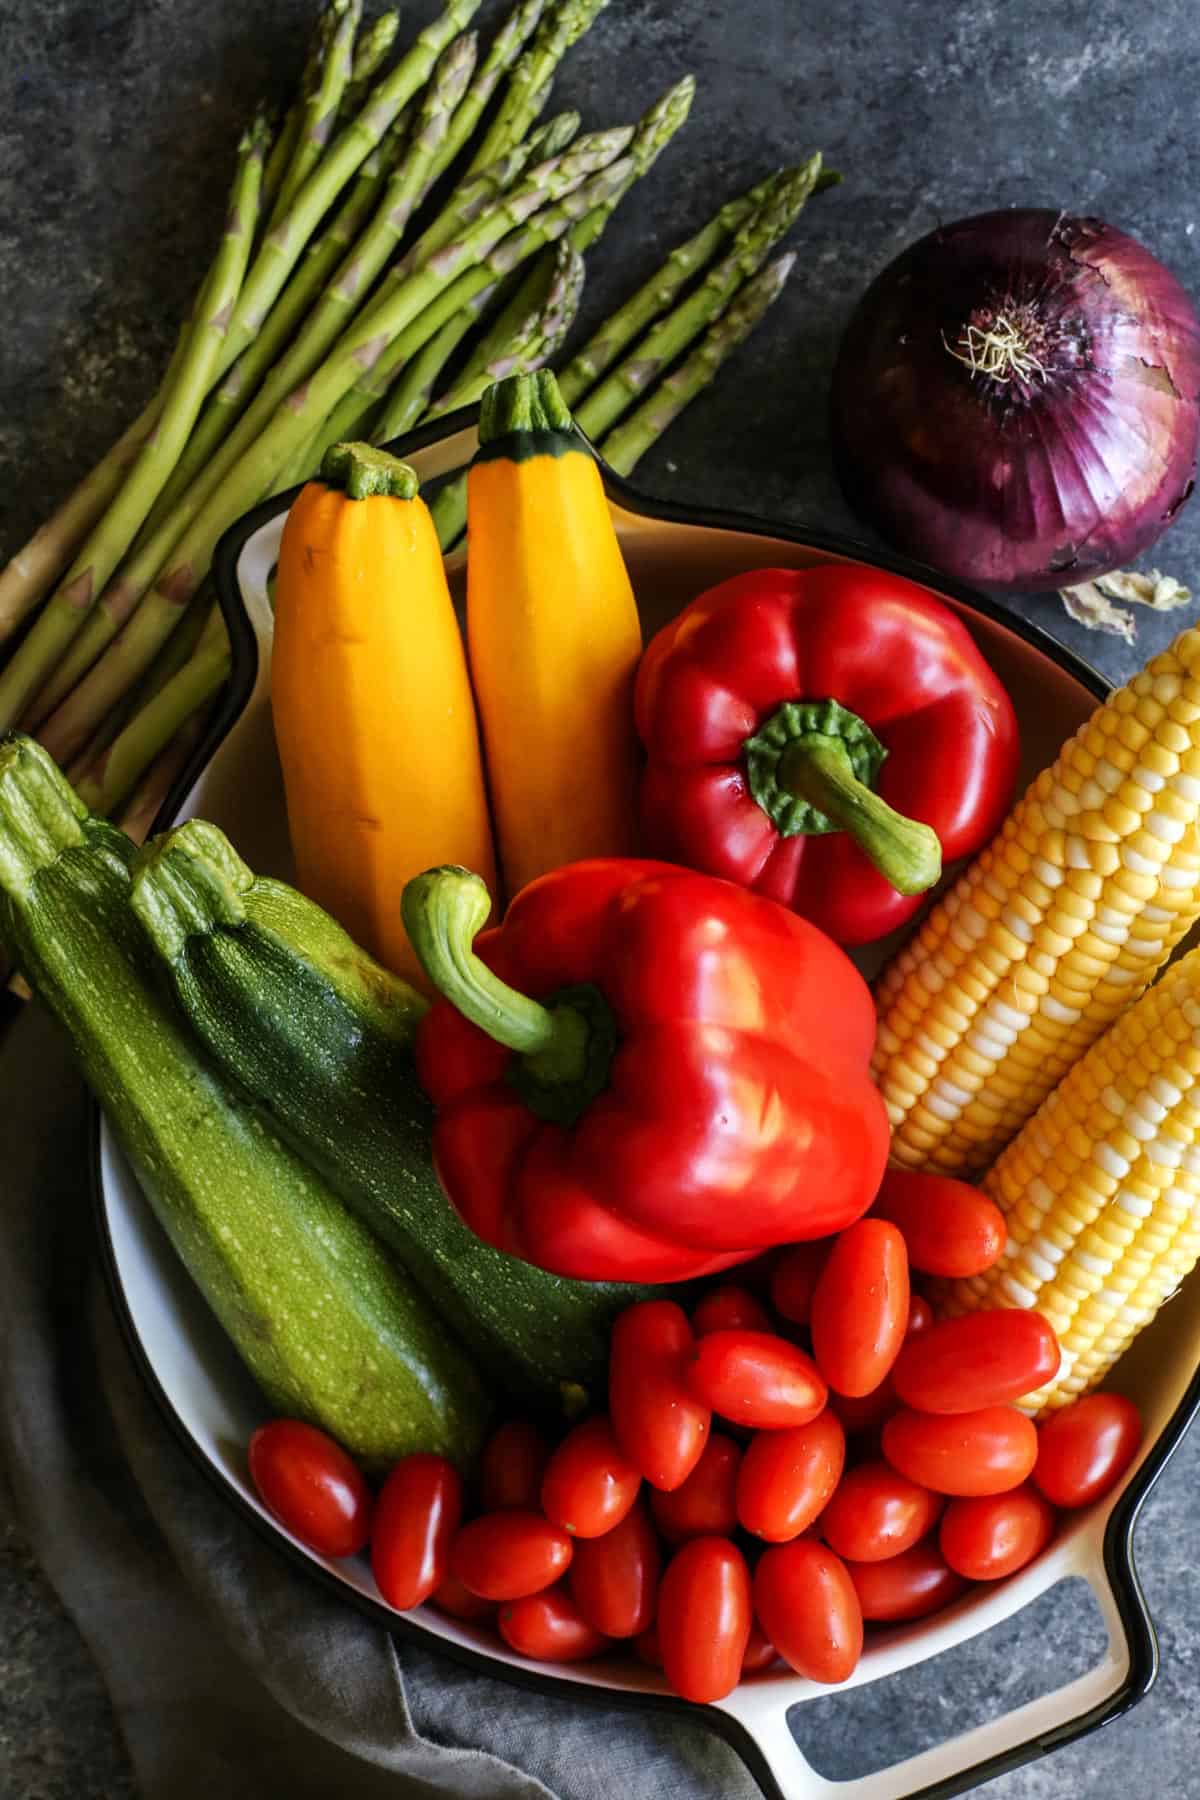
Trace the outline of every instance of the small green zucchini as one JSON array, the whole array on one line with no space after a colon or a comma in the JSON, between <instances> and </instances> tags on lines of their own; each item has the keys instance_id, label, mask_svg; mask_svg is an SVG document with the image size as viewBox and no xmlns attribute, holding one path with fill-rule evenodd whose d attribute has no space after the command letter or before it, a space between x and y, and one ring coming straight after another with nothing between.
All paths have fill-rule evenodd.
<instances>
[{"instance_id":1,"label":"small green zucchini","mask_svg":"<svg viewBox=\"0 0 1200 1800\"><path fill-rule=\"evenodd\" d=\"M89 815L47 754L29 738L12 734L0 741L0 935L33 990L66 1027L81 1066L174 1247L275 1410L319 1424L368 1466L382 1467L413 1450L433 1450L468 1464L483 1440L488 1404L476 1370L423 1294L328 1187L206 1063L164 991L160 969L128 904L135 846L113 827Z\"/></svg>"}]
</instances>

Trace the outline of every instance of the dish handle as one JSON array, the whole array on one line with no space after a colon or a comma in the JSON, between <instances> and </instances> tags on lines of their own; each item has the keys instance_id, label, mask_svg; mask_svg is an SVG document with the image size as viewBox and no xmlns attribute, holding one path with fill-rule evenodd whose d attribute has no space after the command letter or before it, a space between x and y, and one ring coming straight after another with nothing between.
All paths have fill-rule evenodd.
<instances>
[{"instance_id":1,"label":"dish handle","mask_svg":"<svg viewBox=\"0 0 1200 1800\"><path fill-rule=\"evenodd\" d=\"M1113 1590L1095 1568L1069 1570L1087 1580L1101 1613L1107 1634L1107 1651L1092 1670L1039 1698L881 1770L848 1780L833 1780L819 1774L807 1760L789 1725L789 1713L798 1703L785 1701L771 1683L751 1684L736 1691L724 1705L748 1732L781 1800L881 1800L918 1800L922 1796L958 1794L1099 1724L1120 1708L1115 1704L1128 1687L1132 1657Z\"/></svg>"}]
</instances>

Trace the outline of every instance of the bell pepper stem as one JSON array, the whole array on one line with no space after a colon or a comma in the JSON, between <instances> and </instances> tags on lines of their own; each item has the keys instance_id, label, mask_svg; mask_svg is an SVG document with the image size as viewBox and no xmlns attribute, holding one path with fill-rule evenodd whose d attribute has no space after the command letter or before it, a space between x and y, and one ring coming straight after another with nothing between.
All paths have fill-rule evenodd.
<instances>
[{"instance_id":1,"label":"bell pepper stem","mask_svg":"<svg viewBox=\"0 0 1200 1800\"><path fill-rule=\"evenodd\" d=\"M425 973L439 993L467 1019L494 1040L522 1056L529 1074L544 1084L579 1082L587 1070L590 1027L582 1013L570 1005L546 1006L514 990L498 978L474 952L473 941L488 919L492 901L481 877L457 866L432 869L410 880L402 893L402 917L411 943Z\"/></svg>"},{"instance_id":2,"label":"bell pepper stem","mask_svg":"<svg viewBox=\"0 0 1200 1800\"><path fill-rule=\"evenodd\" d=\"M808 802L853 837L875 867L901 895L915 895L927 891L940 879L942 866L940 841L931 827L898 813L855 774L842 739L814 732L793 739L781 757L778 772L778 785Z\"/></svg>"}]
</instances>

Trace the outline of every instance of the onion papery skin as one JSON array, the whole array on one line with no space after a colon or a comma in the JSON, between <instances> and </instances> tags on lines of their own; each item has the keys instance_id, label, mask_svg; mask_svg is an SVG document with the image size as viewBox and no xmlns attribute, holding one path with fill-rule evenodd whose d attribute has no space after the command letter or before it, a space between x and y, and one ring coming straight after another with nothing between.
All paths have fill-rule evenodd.
<instances>
[{"instance_id":1,"label":"onion papery skin","mask_svg":"<svg viewBox=\"0 0 1200 1800\"><path fill-rule=\"evenodd\" d=\"M1193 489L1200 424L1200 320L1180 283L1136 240L1098 220L1046 210L993 211L938 229L903 252L872 284L845 330L833 378L831 421L837 473L852 506L898 548L949 575L1000 591L1034 591L1072 585L1127 564L1156 541ZM997 318L1013 324L1030 354L1002 381L964 364Z\"/></svg>"}]
</instances>

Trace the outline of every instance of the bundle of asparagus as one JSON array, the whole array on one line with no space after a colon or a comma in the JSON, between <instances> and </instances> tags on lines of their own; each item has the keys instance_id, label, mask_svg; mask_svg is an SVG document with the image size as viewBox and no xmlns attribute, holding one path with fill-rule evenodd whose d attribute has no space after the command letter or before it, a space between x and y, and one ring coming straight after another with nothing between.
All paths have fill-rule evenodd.
<instances>
[{"instance_id":1,"label":"bundle of asparagus","mask_svg":"<svg viewBox=\"0 0 1200 1800\"><path fill-rule=\"evenodd\" d=\"M229 667L229 641L207 579L220 536L251 505L315 473L328 444L353 436L384 442L441 413L474 402L493 379L552 360L572 327L582 291L585 254L687 118L695 87L689 76L662 95L636 125L579 134L579 115L565 112L541 124L557 66L607 0L518 0L482 54L471 22L481 0L447 0L441 15L396 59L397 14L361 24L361 0L324 0L296 98L273 139L263 114L252 122L239 147L224 235L156 395L99 465L0 574L0 729L31 728L66 769L91 808L144 829L198 736ZM759 320L786 282L793 258L768 259L810 195L830 181L816 155L727 205L611 317L561 372L565 397L613 466L626 473ZM434 503L443 548L458 541L466 518L463 483L452 482Z\"/></svg>"}]
</instances>

